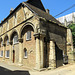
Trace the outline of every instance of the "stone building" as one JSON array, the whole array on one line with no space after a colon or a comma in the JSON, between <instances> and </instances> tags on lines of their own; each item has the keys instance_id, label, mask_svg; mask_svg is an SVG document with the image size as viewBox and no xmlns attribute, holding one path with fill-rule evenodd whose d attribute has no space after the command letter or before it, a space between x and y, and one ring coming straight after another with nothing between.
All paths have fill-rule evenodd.
<instances>
[{"instance_id":1,"label":"stone building","mask_svg":"<svg viewBox=\"0 0 75 75\"><path fill-rule=\"evenodd\" d=\"M67 26L73 23L75 23L75 12L72 13L67 15L57 18L58 21L64 25Z\"/></svg>"},{"instance_id":2,"label":"stone building","mask_svg":"<svg viewBox=\"0 0 75 75\"><path fill-rule=\"evenodd\" d=\"M67 28L61 25L62 24L49 14L49 10L47 9L46 11L45 9L41 1L42 0L28 0L28 1L20 3L15 9L10 11L10 13L0 24L0 61L5 62L9 64L11 64L23 66L38 70L43 70L45 68L51 69L52 68L56 68L63 65L63 55L67 55Z\"/></svg>"}]
</instances>

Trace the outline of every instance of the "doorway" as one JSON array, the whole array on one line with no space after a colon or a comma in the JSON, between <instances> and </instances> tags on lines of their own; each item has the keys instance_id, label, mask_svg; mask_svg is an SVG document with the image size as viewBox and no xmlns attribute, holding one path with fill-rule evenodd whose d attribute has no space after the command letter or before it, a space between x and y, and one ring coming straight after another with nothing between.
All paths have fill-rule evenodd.
<instances>
[{"instance_id":1,"label":"doorway","mask_svg":"<svg viewBox=\"0 0 75 75\"><path fill-rule=\"evenodd\" d=\"M50 67L49 66L49 62L48 59L49 61L49 57L48 46L48 41L47 43L46 38L44 38L44 68Z\"/></svg>"},{"instance_id":2,"label":"doorway","mask_svg":"<svg viewBox=\"0 0 75 75\"><path fill-rule=\"evenodd\" d=\"M15 50L13 50L13 64L15 61Z\"/></svg>"},{"instance_id":3,"label":"doorway","mask_svg":"<svg viewBox=\"0 0 75 75\"><path fill-rule=\"evenodd\" d=\"M63 65L63 51L59 49L59 48L56 44L55 46L56 58L56 66L57 68Z\"/></svg>"}]
</instances>

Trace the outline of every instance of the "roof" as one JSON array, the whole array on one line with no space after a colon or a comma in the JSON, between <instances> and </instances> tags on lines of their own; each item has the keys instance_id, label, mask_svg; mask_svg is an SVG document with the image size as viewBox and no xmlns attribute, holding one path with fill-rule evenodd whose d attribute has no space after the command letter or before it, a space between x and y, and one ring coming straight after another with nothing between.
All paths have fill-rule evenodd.
<instances>
[{"instance_id":1,"label":"roof","mask_svg":"<svg viewBox=\"0 0 75 75\"><path fill-rule=\"evenodd\" d=\"M35 0L37 1L33 0L28 0L28 1L20 3L13 11L13 12L8 15L2 22L1 24L13 14L21 5L25 6L24 5L31 9L32 11L33 9L33 13L34 12L39 16L48 20L51 22L53 22L59 25L60 24L62 24L51 15L47 13L46 12L44 7L41 1L42 0ZM32 2L31 3L31 1L32 1ZM35 3L35 4L34 5L34 3ZM39 3L40 3L40 4L39 5Z\"/></svg>"},{"instance_id":2,"label":"roof","mask_svg":"<svg viewBox=\"0 0 75 75\"><path fill-rule=\"evenodd\" d=\"M36 13L37 13L37 15L46 19L49 20L56 22L58 24L62 24L51 15L40 9L26 2L23 2L28 6Z\"/></svg>"},{"instance_id":3,"label":"roof","mask_svg":"<svg viewBox=\"0 0 75 75\"><path fill-rule=\"evenodd\" d=\"M28 0L26 3L30 4L44 11L46 11L41 1L42 0Z\"/></svg>"}]
</instances>

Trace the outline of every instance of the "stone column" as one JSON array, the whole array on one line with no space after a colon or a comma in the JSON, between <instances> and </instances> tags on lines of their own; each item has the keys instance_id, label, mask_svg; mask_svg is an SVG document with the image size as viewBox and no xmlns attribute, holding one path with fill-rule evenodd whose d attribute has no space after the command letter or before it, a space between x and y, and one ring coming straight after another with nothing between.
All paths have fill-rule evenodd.
<instances>
[{"instance_id":1,"label":"stone column","mask_svg":"<svg viewBox=\"0 0 75 75\"><path fill-rule=\"evenodd\" d=\"M3 62L5 59L5 50L6 46L5 48L5 43L3 43Z\"/></svg>"},{"instance_id":2,"label":"stone column","mask_svg":"<svg viewBox=\"0 0 75 75\"><path fill-rule=\"evenodd\" d=\"M44 36L41 34L36 34L34 35L36 39L36 68L34 69L41 71L39 70L43 70L44 64Z\"/></svg>"},{"instance_id":3,"label":"stone column","mask_svg":"<svg viewBox=\"0 0 75 75\"><path fill-rule=\"evenodd\" d=\"M75 61L75 54L73 48L73 43L72 34L70 29L67 29L67 46L66 44L67 48L67 52L68 58L68 63L74 63Z\"/></svg>"},{"instance_id":4,"label":"stone column","mask_svg":"<svg viewBox=\"0 0 75 75\"><path fill-rule=\"evenodd\" d=\"M40 64L42 69L43 67L44 69L44 37L46 36L42 35L40 37L40 43L41 49L40 47L41 53L41 64Z\"/></svg>"},{"instance_id":5,"label":"stone column","mask_svg":"<svg viewBox=\"0 0 75 75\"><path fill-rule=\"evenodd\" d=\"M68 59L68 63L75 63L75 55L74 51L72 51L70 42L68 45L67 43L67 51Z\"/></svg>"},{"instance_id":6,"label":"stone column","mask_svg":"<svg viewBox=\"0 0 75 75\"><path fill-rule=\"evenodd\" d=\"M13 57L13 53L12 46L12 41L9 42L10 46L10 63L13 63L13 59L12 61Z\"/></svg>"},{"instance_id":7,"label":"stone column","mask_svg":"<svg viewBox=\"0 0 75 75\"><path fill-rule=\"evenodd\" d=\"M49 68L52 69L56 68L56 62L55 49L55 43L52 39L50 42L50 47L49 60Z\"/></svg>"},{"instance_id":8,"label":"stone column","mask_svg":"<svg viewBox=\"0 0 75 75\"><path fill-rule=\"evenodd\" d=\"M40 49L40 38L38 37L36 37L36 68L38 71L41 67L41 63L40 65L41 60Z\"/></svg>"},{"instance_id":9,"label":"stone column","mask_svg":"<svg viewBox=\"0 0 75 75\"><path fill-rule=\"evenodd\" d=\"M23 64L23 46L22 42L23 44L23 39L18 39L19 41L19 66L22 66Z\"/></svg>"}]
</instances>

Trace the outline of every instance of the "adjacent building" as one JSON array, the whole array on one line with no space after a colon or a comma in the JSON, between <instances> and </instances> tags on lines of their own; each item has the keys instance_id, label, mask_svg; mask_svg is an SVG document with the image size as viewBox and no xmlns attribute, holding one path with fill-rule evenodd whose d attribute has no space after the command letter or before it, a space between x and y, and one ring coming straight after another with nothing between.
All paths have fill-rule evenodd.
<instances>
[{"instance_id":1,"label":"adjacent building","mask_svg":"<svg viewBox=\"0 0 75 75\"><path fill-rule=\"evenodd\" d=\"M72 13L67 15L57 18L58 21L64 25L67 26L73 23L75 23L75 12Z\"/></svg>"}]
</instances>

